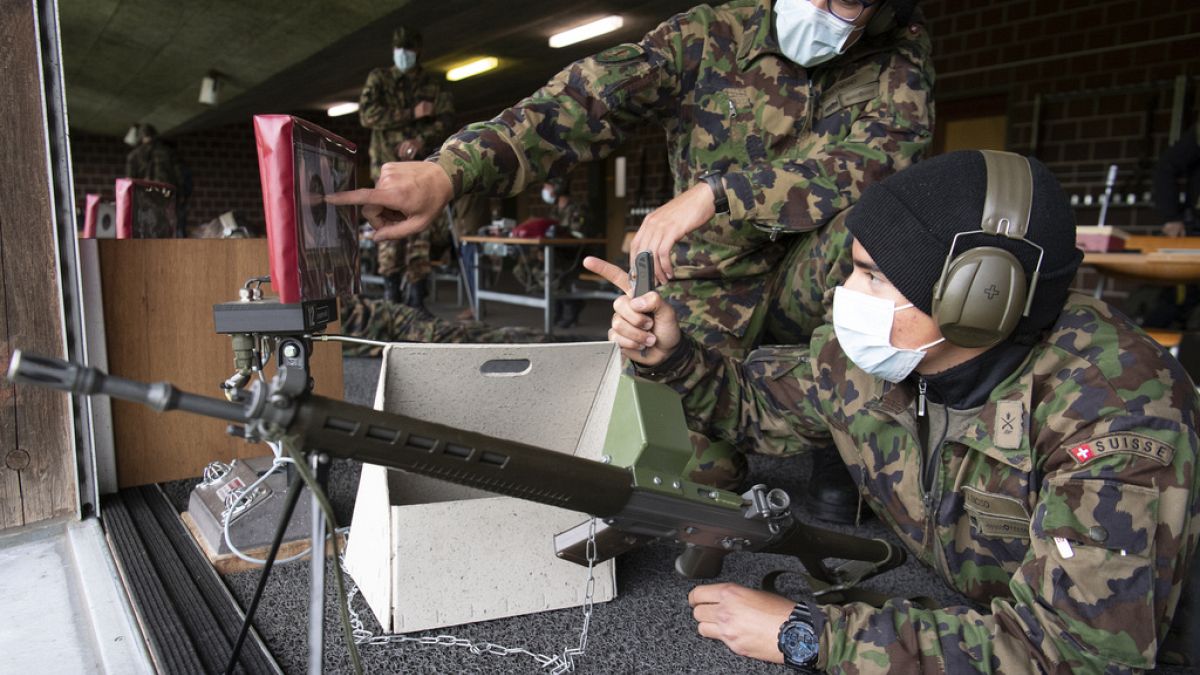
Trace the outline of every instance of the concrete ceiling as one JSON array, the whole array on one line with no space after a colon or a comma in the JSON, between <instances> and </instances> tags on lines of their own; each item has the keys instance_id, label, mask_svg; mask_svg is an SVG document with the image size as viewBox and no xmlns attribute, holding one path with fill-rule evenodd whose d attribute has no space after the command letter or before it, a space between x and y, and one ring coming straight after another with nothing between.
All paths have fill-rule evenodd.
<instances>
[{"instance_id":1,"label":"concrete ceiling","mask_svg":"<svg viewBox=\"0 0 1200 675\"><path fill-rule=\"evenodd\" d=\"M244 120L256 113L312 110L340 100L355 100L370 69L390 63L392 28L401 24L421 27L425 37L424 66L440 72L475 55L492 55L502 60L499 70L446 86L454 95L461 122L486 117L533 91L565 64L619 42L635 40L664 19L695 4L695 0L596 0L584 3L555 0L245 0L195 0L183 3L160 0L60 0L59 10L70 126L75 130L120 136L135 122L150 122L166 135ZM550 34L608 14L622 14L626 26L617 32L560 50L547 47ZM223 80L219 106L209 107L197 102L201 79L213 71Z\"/></svg>"}]
</instances>

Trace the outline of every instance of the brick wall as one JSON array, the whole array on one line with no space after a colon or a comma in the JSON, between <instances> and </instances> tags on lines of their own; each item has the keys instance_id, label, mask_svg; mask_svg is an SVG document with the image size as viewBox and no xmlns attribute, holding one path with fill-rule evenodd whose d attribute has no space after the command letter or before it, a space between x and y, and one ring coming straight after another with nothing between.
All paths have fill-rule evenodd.
<instances>
[{"instance_id":1,"label":"brick wall","mask_svg":"<svg viewBox=\"0 0 1200 675\"><path fill-rule=\"evenodd\" d=\"M993 109L1008 115L1007 149L1036 155L1053 169L1071 195L1097 200L1109 164L1119 166L1117 193L1136 196L1136 206L1113 206L1107 221L1114 224L1155 227L1158 219L1143 201L1155 159L1166 145L1176 76L1190 77L1184 124L1197 118L1194 91L1200 84L1200 3L1193 0L993 0L986 2L927 0L923 4L934 43L939 120L945 120ZM240 209L254 225L263 223L252 128L248 122L172 137L195 176L191 223L205 222L230 209ZM74 133L72 147L78 198L86 191L99 191L111 197L113 179L122 174L126 149L119 139ZM637 132L619 153L628 157L628 183L631 199L638 183L640 148L646 147L646 197L659 203L670 196L671 186L662 131L653 127ZM360 144L365 168L368 137L353 114L334 119L311 111L301 114ZM540 184L519 197L516 213L537 214ZM586 170L578 169L571 174L571 191L577 200L587 198ZM1096 222L1098 207L1078 207L1079 223Z\"/></svg>"},{"instance_id":2,"label":"brick wall","mask_svg":"<svg viewBox=\"0 0 1200 675\"><path fill-rule=\"evenodd\" d=\"M1124 199L1133 194L1138 204L1111 207L1108 223L1156 229L1159 220L1145 202L1155 161L1167 144L1176 76L1188 77L1188 93L1184 108L1184 129L1196 119L1195 90L1200 83L1200 4L1192 0L1137 1L1133 0L994 0L987 2L928 0L923 3L934 44L939 117L968 116L973 103L985 102L985 108L998 99L1008 118L1007 149L1036 156L1052 168L1069 193L1081 201L1091 198L1093 207L1077 206L1079 224L1096 223L1099 199L1109 165L1118 165L1116 193Z\"/></svg>"},{"instance_id":3,"label":"brick wall","mask_svg":"<svg viewBox=\"0 0 1200 675\"><path fill-rule=\"evenodd\" d=\"M257 157L252 123L248 121L165 138L174 144L181 159L191 169L193 186L188 216L189 223L193 225L207 222L232 209L252 227L261 228L264 223ZM125 173L125 158L130 149L120 138L84 133L71 133L71 147L77 206L82 208L84 194L97 191L107 200L113 199L113 181ZM359 124L355 115L330 118L320 113L310 111L298 114L357 144L360 150L359 184L369 183L369 162L367 158L369 135Z\"/></svg>"}]
</instances>

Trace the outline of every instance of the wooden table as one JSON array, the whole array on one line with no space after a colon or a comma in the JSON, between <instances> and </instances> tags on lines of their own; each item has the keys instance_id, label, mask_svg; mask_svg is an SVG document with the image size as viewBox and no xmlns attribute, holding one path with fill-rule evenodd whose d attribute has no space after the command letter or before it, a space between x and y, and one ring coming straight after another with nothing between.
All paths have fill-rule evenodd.
<instances>
[{"instance_id":1,"label":"wooden table","mask_svg":"<svg viewBox=\"0 0 1200 675\"><path fill-rule=\"evenodd\" d=\"M471 235L460 237L461 243L477 248L484 244L494 244L540 248L543 252L543 280L544 291L542 297L481 289L478 262L469 266L473 291L470 295L475 316L481 319L481 301L485 300L523 306L542 308L544 316L544 332L548 335L553 334L554 306L556 300L613 299L616 291L592 291L561 293L554 288L554 260L556 249L606 244L606 238L515 238L511 237ZM477 260L477 256L469 256L473 260Z\"/></svg>"}]
</instances>

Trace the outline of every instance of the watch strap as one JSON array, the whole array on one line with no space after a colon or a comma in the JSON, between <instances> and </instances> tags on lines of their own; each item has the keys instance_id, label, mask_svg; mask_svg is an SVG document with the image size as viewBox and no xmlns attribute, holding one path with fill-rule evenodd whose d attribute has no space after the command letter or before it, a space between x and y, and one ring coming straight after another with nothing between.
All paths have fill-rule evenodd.
<instances>
[{"instance_id":1,"label":"watch strap","mask_svg":"<svg viewBox=\"0 0 1200 675\"><path fill-rule=\"evenodd\" d=\"M714 204L715 212L719 214L729 214L730 212L728 199L721 172L711 171L702 174L699 178L709 185L714 195Z\"/></svg>"}]
</instances>

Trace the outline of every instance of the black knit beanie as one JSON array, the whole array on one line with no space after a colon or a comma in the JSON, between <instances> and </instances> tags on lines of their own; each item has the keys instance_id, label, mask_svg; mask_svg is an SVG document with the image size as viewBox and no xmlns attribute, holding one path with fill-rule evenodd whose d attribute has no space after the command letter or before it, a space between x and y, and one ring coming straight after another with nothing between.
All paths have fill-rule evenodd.
<instances>
[{"instance_id":1,"label":"black knit beanie","mask_svg":"<svg viewBox=\"0 0 1200 675\"><path fill-rule=\"evenodd\" d=\"M912 303L925 314L931 314L932 294L955 234L980 230L987 183L985 160L979 151L967 150L944 154L916 164L869 188L848 215L845 224L890 281ZM1083 255L1076 247L1075 223L1067 198L1051 172L1036 159L1029 158L1033 177L1032 211L1026 238L1042 247L1045 252L1029 316L1021 318L1012 337L1025 343L1056 321ZM1015 255L1025 270L1028 282L1037 265L1038 251L1027 243L1001 236L981 234L961 237L954 255L979 246L1000 247Z\"/></svg>"}]
</instances>

